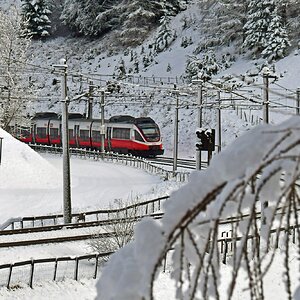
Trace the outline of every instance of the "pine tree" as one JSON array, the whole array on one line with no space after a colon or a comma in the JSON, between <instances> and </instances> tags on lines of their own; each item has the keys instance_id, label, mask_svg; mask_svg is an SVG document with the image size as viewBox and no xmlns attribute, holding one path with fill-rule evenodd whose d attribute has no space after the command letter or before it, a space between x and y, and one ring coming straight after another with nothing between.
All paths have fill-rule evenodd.
<instances>
[{"instance_id":1,"label":"pine tree","mask_svg":"<svg viewBox=\"0 0 300 300\"><path fill-rule=\"evenodd\" d=\"M200 58L196 56L191 57L187 60L186 71L185 69L186 76L188 80L199 79L206 81L211 79L213 75L216 75L221 69L221 67L219 63L218 63L214 52L210 50L206 53Z\"/></svg>"},{"instance_id":2,"label":"pine tree","mask_svg":"<svg viewBox=\"0 0 300 300\"><path fill-rule=\"evenodd\" d=\"M147 1L141 0L127 0L124 4L126 10L122 16L123 22L123 29L120 33L120 40L124 45L129 46L133 46L141 44L148 35L153 25L157 21L159 14L161 10L160 5L160 1L152 0Z\"/></svg>"},{"instance_id":3,"label":"pine tree","mask_svg":"<svg viewBox=\"0 0 300 300\"><path fill-rule=\"evenodd\" d=\"M124 78L124 77L126 74L125 62L124 62L123 58L120 58L120 59L117 66L116 65L115 71L116 71L115 73L118 79Z\"/></svg>"},{"instance_id":4,"label":"pine tree","mask_svg":"<svg viewBox=\"0 0 300 300\"><path fill-rule=\"evenodd\" d=\"M286 31L283 27L280 16L278 15L277 4L275 0L250 0L248 7L249 8L247 17L247 21L244 27L245 33L245 39L243 44L244 48L251 50L254 55L260 55L269 56L273 59L281 57L289 43ZM275 53L270 53L275 50Z\"/></svg>"},{"instance_id":5,"label":"pine tree","mask_svg":"<svg viewBox=\"0 0 300 300\"><path fill-rule=\"evenodd\" d=\"M45 0L23 0L22 7L22 11L23 17L26 22L27 29L33 38L38 38L50 36L51 22L49 18L51 12Z\"/></svg>"},{"instance_id":6,"label":"pine tree","mask_svg":"<svg viewBox=\"0 0 300 300\"><path fill-rule=\"evenodd\" d=\"M172 69L170 63L168 63L167 67L166 72L171 72Z\"/></svg>"},{"instance_id":7,"label":"pine tree","mask_svg":"<svg viewBox=\"0 0 300 300\"><path fill-rule=\"evenodd\" d=\"M171 17L167 15L167 12L161 17L160 22L161 26L160 26L157 38L156 39L156 51L159 52L164 50L168 48L174 39L174 30L171 29L170 24Z\"/></svg>"},{"instance_id":8,"label":"pine tree","mask_svg":"<svg viewBox=\"0 0 300 300\"><path fill-rule=\"evenodd\" d=\"M152 29L157 27L159 20L163 14L163 2L170 13L170 15L174 15L186 7L186 0L129 0L65 0L63 6L63 10L61 14L61 18L65 24L69 26L76 34L82 34L88 36L98 36L115 29L119 30L119 39L124 45L128 46L141 44L143 40L147 37Z\"/></svg>"},{"instance_id":9,"label":"pine tree","mask_svg":"<svg viewBox=\"0 0 300 300\"><path fill-rule=\"evenodd\" d=\"M300 0L287 0L279 3L278 4L278 10L279 14L282 18L282 22L283 24L286 28L291 41L292 43L293 41L293 46L296 46L300 37Z\"/></svg>"},{"instance_id":10,"label":"pine tree","mask_svg":"<svg viewBox=\"0 0 300 300\"><path fill-rule=\"evenodd\" d=\"M203 49L208 49L211 47L222 45L229 45L233 42L242 43L243 34L243 28L245 20L246 5L245 0L222 0L218 1L206 1L200 4L203 11L204 15L202 23L202 29L204 34L204 38L200 42L198 48L200 50L195 52L198 53Z\"/></svg>"},{"instance_id":11,"label":"pine tree","mask_svg":"<svg viewBox=\"0 0 300 300\"><path fill-rule=\"evenodd\" d=\"M283 58L287 47L290 46L290 41L289 41L285 27L282 26L281 19L278 15L277 13L277 9L276 9L272 12L271 16L273 15L272 21L271 21L267 30L266 35L264 47L264 50L262 51L262 55L267 58L271 61L276 59L279 58Z\"/></svg>"},{"instance_id":12,"label":"pine tree","mask_svg":"<svg viewBox=\"0 0 300 300\"><path fill-rule=\"evenodd\" d=\"M77 33L89 36L98 36L108 31L117 27L119 23L119 18L122 11L122 6L118 4L120 4L123 0L65 0L63 10L61 16L62 21Z\"/></svg>"}]
</instances>

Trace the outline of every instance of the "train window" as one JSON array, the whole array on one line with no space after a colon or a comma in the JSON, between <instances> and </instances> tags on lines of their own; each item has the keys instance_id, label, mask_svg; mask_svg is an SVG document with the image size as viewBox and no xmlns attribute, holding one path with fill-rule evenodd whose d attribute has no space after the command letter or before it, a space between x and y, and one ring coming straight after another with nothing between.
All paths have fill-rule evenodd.
<instances>
[{"instance_id":1,"label":"train window","mask_svg":"<svg viewBox=\"0 0 300 300\"><path fill-rule=\"evenodd\" d=\"M74 139L74 130L73 129L69 129L69 139Z\"/></svg>"},{"instance_id":2,"label":"train window","mask_svg":"<svg viewBox=\"0 0 300 300\"><path fill-rule=\"evenodd\" d=\"M37 127L37 136L41 138L46 138L47 136L46 132L46 128Z\"/></svg>"},{"instance_id":3,"label":"train window","mask_svg":"<svg viewBox=\"0 0 300 300\"><path fill-rule=\"evenodd\" d=\"M29 129L23 129L22 127L21 132L21 137L26 138L30 137L30 133L31 134Z\"/></svg>"},{"instance_id":4,"label":"train window","mask_svg":"<svg viewBox=\"0 0 300 300\"><path fill-rule=\"evenodd\" d=\"M113 133L112 138L119 139L130 139L130 128L113 128Z\"/></svg>"},{"instance_id":5,"label":"train window","mask_svg":"<svg viewBox=\"0 0 300 300\"><path fill-rule=\"evenodd\" d=\"M89 130L80 130L79 135L80 135L80 139L84 141L88 141L89 139Z\"/></svg>"},{"instance_id":6,"label":"train window","mask_svg":"<svg viewBox=\"0 0 300 300\"><path fill-rule=\"evenodd\" d=\"M135 130L134 132L135 136L135 140L143 142L144 141L142 137L139 132Z\"/></svg>"},{"instance_id":7,"label":"train window","mask_svg":"<svg viewBox=\"0 0 300 300\"><path fill-rule=\"evenodd\" d=\"M50 128L50 138L57 138L58 136L58 128Z\"/></svg>"},{"instance_id":8,"label":"train window","mask_svg":"<svg viewBox=\"0 0 300 300\"><path fill-rule=\"evenodd\" d=\"M93 130L92 133L92 138L94 142L100 142L101 140L101 138L100 131L97 131Z\"/></svg>"},{"instance_id":9,"label":"train window","mask_svg":"<svg viewBox=\"0 0 300 300\"><path fill-rule=\"evenodd\" d=\"M139 125L140 130L142 131L144 136L145 136L146 140L150 142L154 142L159 141L160 137L160 133L158 127L151 124L143 124Z\"/></svg>"}]
</instances>

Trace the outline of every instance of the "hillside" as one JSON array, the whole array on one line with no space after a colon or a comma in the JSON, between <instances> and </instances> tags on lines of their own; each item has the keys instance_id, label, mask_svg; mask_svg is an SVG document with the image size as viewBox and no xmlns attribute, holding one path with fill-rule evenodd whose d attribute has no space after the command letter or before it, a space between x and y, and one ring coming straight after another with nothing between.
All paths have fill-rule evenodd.
<instances>
[{"instance_id":1,"label":"hillside","mask_svg":"<svg viewBox=\"0 0 300 300\"><path fill-rule=\"evenodd\" d=\"M54 65L58 64L61 58L65 58L68 66L68 92L71 100L70 111L85 113L87 109L87 98L82 98L78 101L72 101L75 96L87 91L91 82L95 87L94 96L94 117L98 117L100 109L98 104L99 100L97 88L106 88L109 81L120 86L120 92L106 96L105 118L117 114L130 114L136 116L150 116L154 118L161 128L164 143L167 155L171 155L173 148L173 134L176 97L173 91L175 87L179 89L179 155L194 157L195 130L197 126L197 85L189 84L186 71L187 61L192 57L201 60L205 52L199 52L199 42L206 38L203 31L209 19L199 4L190 2L189 6L171 19L169 26L176 33L176 37L164 51L154 53L153 44L158 37L160 28L154 28L142 45L135 47L124 47L116 44L116 30L98 38L76 37L67 36L55 38L51 37L41 41L35 39L32 44L29 71L24 76L35 89L35 97L37 101L31 107L30 114L39 111L50 111L61 112L59 76L54 74ZM249 53L243 53L238 44L233 43L229 46L219 46L214 49L219 72L210 80L228 84L232 87L239 87L235 91L243 94L243 99L254 97L262 104L263 91L261 71L263 66L268 65L278 76L275 83L270 85L270 100L279 101L281 105L288 105L295 106L295 91L297 87L297 66L299 62L298 50L289 49L290 55L270 65L265 59L252 60ZM226 146L237 137L262 121L262 112L251 106L246 101L238 108L239 103L234 107L225 106L222 110L222 147ZM217 109L216 105L203 109L203 127L216 128L217 124ZM292 113L282 108L279 113L274 110L270 113L270 120L274 123L281 121ZM217 89L213 89L207 92L206 103L217 102ZM224 93L220 96L224 98L233 97L230 93ZM254 72L256 77L246 77ZM286 99L292 95L292 103ZM220 62L225 58L225 65Z\"/></svg>"}]
</instances>

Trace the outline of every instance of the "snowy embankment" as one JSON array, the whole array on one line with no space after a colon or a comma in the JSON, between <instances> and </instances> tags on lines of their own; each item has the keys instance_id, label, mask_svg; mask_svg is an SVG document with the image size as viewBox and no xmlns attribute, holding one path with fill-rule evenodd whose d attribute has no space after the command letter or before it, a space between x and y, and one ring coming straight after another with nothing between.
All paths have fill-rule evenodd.
<instances>
[{"instance_id":1,"label":"snowy embankment","mask_svg":"<svg viewBox=\"0 0 300 300\"><path fill-rule=\"evenodd\" d=\"M12 217L57 213L61 213L62 199L62 164L60 156L56 157L48 155L41 156L26 145L18 141L0 128L0 137L3 137L2 162L0 166L0 224ZM71 159L73 210L79 210L83 211L87 209L106 208L116 199L121 198L125 201L151 199L170 192L179 185L174 182L163 182L158 176L154 176L133 168L115 164L76 159ZM9 291L4 288L0 290L0 299L41 299L41 295L47 294L47 299L94 299L96 293L95 280L82 280L78 282L70 280L63 282L46 282L42 284L38 284L32 289L22 285L20 289ZM76 256L92 252L86 242L72 242L63 245L59 244L24 247L1 248L1 264L32 259L65 256ZM56 232L51 234L55 236Z\"/></svg>"},{"instance_id":2,"label":"snowy embankment","mask_svg":"<svg viewBox=\"0 0 300 300\"><path fill-rule=\"evenodd\" d=\"M0 137L3 137L2 162L0 166L0 190L1 194L0 203L1 208L0 215L0 224L4 223L8 218L56 213L61 213L63 200L62 193L62 160L60 156L56 157L44 155L44 157L35 152L27 145L18 141L7 133L0 129ZM159 177L147 174L141 170L115 164L76 159L71 159L71 167L72 205L73 211L83 211L104 208L108 208L110 204L116 199L122 198L126 202L135 201L137 197L141 199L141 195L148 194L148 197L155 198L166 192L165 189L170 189Z\"/></svg>"}]
</instances>

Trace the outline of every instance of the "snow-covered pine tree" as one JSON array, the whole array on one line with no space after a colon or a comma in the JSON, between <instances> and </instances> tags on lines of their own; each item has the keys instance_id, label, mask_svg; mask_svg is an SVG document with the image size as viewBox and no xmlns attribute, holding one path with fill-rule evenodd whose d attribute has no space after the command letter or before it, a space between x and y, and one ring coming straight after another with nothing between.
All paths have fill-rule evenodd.
<instances>
[{"instance_id":1,"label":"snow-covered pine tree","mask_svg":"<svg viewBox=\"0 0 300 300\"><path fill-rule=\"evenodd\" d=\"M159 31L155 42L156 46L156 52L160 52L163 51L168 48L173 41L175 32L170 26L171 17L168 15L166 10L165 13L161 18L160 21L161 26L159 27Z\"/></svg>"},{"instance_id":2,"label":"snow-covered pine tree","mask_svg":"<svg viewBox=\"0 0 300 300\"><path fill-rule=\"evenodd\" d=\"M204 32L203 39L199 42L198 49L194 52L199 54L201 50L206 49L212 48L216 46L223 45L230 45L234 41L241 45L243 34L243 27L245 20L246 5L245 0L221 0L217 1L209 0L200 3L200 7L203 12L202 28L203 34Z\"/></svg>"},{"instance_id":3,"label":"snow-covered pine tree","mask_svg":"<svg viewBox=\"0 0 300 300\"><path fill-rule=\"evenodd\" d=\"M118 79L124 78L124 77L126 74L125 62L124 61L122 57L121 57L118 63L118 64L115 69L115 73Z\"/></svg>"},{"instance_id":4,"label":"snow-covered pine tree","mask_svg":"<svg viewBox=\"0 0 300 300\"><path fill-rule=\"evenodd\" d=\"M47 3L46 0L22 0L22 11L23 17L26 22L28 31L32 36L33 38L37 38L46 37L50 35L51 26L51 22L49 18L51 12Z\"/></svg>"},{"instance_id":5,"label":"snow-covered pine tree","mask_svg":"<svg viewBox=\"0 0 300 300\"><path fill-rule=\"evenodd\" d=\"M138 0L125 0L126 11L122 17L123 19L123 25L119 37L123 45L129 46L133 46L141 44L146 37L148 36L151 29L161 15L161 2L154 0L150 1Z\"/></svg>"},{"instance_id":6,"label":"snow-covered pine tree","mask_svg":"<svg viewBox=\"0 0 300 300\"><path fill-rule=\"evenodd\" d=\"M282 25L280 16L278 15L277 4L276 0L249 0L248 6L247 21L244 26L245 36L243 47L252 51L255 56L263 54L264 56L270 55L270 51L275 50L279 52L271 58L276 58L282 56L284 51L289 44L286 32ZM272 33L274 30L277 32ZM276 37L274 41L275 35Z\"/></svg>"},{"instance_id":7,"label":"snow-covered pine tree","mask_svg":"<svg viewBox=\"0 0 300 300\"><path fill-rule=\"evenodd\" d=\"M166 72L171 72L172 69L170 63L168 63L167 67Z\"/></svg>"},{"instance_id":8,"label":"snow-covered pine tree","mask_svg":"<svg viewBox=\"0 0 300 300\"><path fill-rule=\"evenodd\" d=\"M137 58L138 57L134 57L133 68L134 73L139 73L139 62Z\"/></svg>"},{"instance_id":9,"label":"snow-covered pine tree","mask_svg":"<svg viewBox=\"0 0 300 300\"><path fill-rule=\"evenodd\" d=\"M162 3L166 2L167 9L174 15L185 8L186 0L150 0L146 1L142 0L65 0L63 6L61 18L65 24L69 26L76 34L81 34L89 36L98 36L115 29L119 30L119 40L125 45L138 45L146 38L151 30L158 25L158 21L163 14Z\"/></svg>"},{"instance_id":10,"label":"snow-covered pine tree","mask_svg":"<svg viewBox=\"0 0 300 300\"><path fill-rule=\"evenodd\" d=\"M299 40L300 36L300 0L287 0L279 3L278 4L278 10L279 14L282 18L282 22L285 27L286 27L290 40L293 45L291 46L296 46Z\"/></svg>"},{"instance_id":11,"label":"snow-covered pine tree","mask_svg":"<svg viewBox=\"0 0 300 300\"><path fill-rule=\"evenodd\" d=\"M283 58L286 52L287 48L287 47L291 45L287 34L286 28L283 26L282 21L280 17L277 12L277 8L275 8L275 9L271 14L272 18L267 29L264 47L264 50L262 51L262 55L267 58L270 62L279 58Z\"/></svg>"},{"instance_id":12,"label":"snow-covered pine tree","mask_svg":"<svg viewBox=\"0 0 300 300\"><path fill-rule=\"evenodd\" d=\"M189 57L187 61L185 73L188 80L199 79L206 81L211 79L213 75L215 75L220 71L222 67L220 65L217 61L215 54L212 50L211 50L206 53L200 58L196 56Z\"/></svg>"},{"instance_id":13,"label":"snow-covered pine tree","mask_svg":"<svg viewBox=\"0 0 300 300\"><path fill-rule=\"evenodd\" d=\"M189 0L164 0L161 2L165 2L165 6L168 11L170 15L175 15L179 12L185 10L187 7L187 3L188 5Z\"/></svg>"},{"instance_id":14,"label":"snow-covered pine tree","mask_svg":"<svg viewBox=\"0 0 300 300\"><path fill-rule=\"evenodd\" d=\"M118 5L123 1L121 0L65 0L62 13L61 18L66 25L67 25L78 34L81 34L89 36L98 36L112 29L116 28L119 23L119 18L122 11L122 5Z\"/></svg>"}]
</instances>

